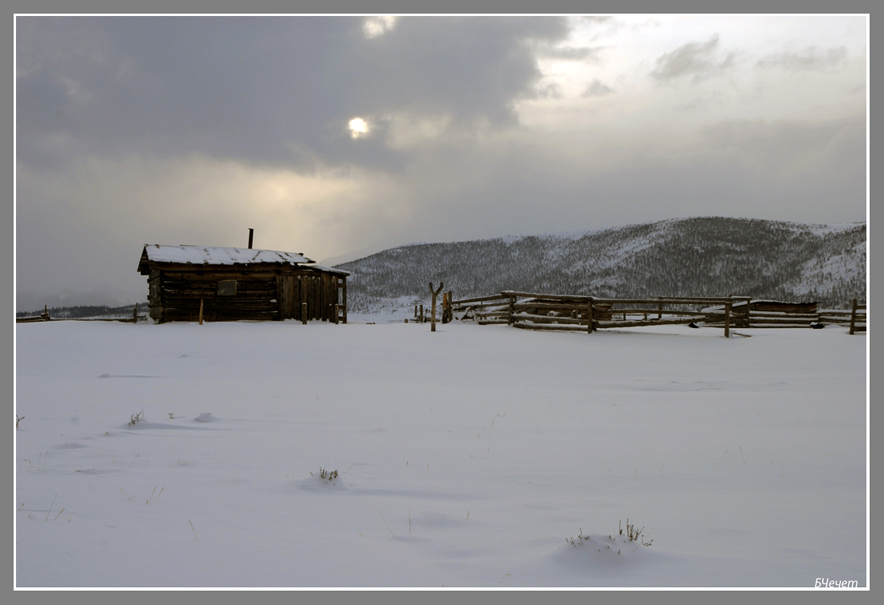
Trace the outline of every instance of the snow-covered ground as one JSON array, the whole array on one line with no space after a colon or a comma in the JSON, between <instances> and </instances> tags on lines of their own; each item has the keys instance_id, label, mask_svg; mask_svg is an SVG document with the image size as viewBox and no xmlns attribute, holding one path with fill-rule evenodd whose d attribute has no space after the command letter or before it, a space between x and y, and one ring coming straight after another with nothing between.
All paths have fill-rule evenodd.
<instances>
[{"instance_id":1,"label":"snow-covered ground","mask_svg":"<svg viewBox=\"0 0 884 605\"><path fill-rule=\"evenodd\" d=\"M415 324L362 317L346 325L283 323L147 324L56 322L17 325L16 412L21 419L16 435L16 586L21 587L768 587L812 588L822 580L868 585L866 337L833 326L822 330L738 330L752 337L724 338L721 330L668 327L582 333L538 333L497 326ZM635 541L626 536L627 523L642 534Z\"/></svg>"}]
</instances>

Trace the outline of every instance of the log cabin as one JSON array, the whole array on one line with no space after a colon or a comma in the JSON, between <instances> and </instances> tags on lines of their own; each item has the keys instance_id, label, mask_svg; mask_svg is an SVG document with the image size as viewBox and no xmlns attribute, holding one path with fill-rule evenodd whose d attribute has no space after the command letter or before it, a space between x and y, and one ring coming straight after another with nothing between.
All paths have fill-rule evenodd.
<instances>
[{"instance_id":1,"label":"log cabin","mask_svg":"<svg viewBox=\"0 0 884 605\"><path fill-rule=\"evenodd\" d=\"M293 319L305 322L313 320L347 323L347 299L346 280L348 272L319 265L301 254L248 248L148 244L144 246L138 268L140 274L148 276L149 294L149 316L157 323L176 321L200 321L279 320Z\"/></svg>"}]
</instances>

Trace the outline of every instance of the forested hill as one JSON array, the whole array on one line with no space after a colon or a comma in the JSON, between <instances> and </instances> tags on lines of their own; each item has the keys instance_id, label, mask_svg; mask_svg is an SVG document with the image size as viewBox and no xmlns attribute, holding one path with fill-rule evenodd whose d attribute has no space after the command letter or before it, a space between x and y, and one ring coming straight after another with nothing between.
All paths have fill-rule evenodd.
<instances>
[{"instance_id":1,"label":"forested hill","mask_svg":"<svg viewBox=\"0 0 884 605\"><path fill-rule=\"evenodd\" d=\"M712 217L671 220L577 233L521 236L447 243L415 244L387 250L337 267L352 273L348 281L348 305L354 313L404 307L429 300L428 282L444 282L446 290L452 290L456 299L511 290L540 293L583 294L605 297L698 296L746 295L758 298L794 301L816 301L824 308L847 308L854 297L865 300L866 276L866 224L821 225Z\"/></svg>"}]
</instances>

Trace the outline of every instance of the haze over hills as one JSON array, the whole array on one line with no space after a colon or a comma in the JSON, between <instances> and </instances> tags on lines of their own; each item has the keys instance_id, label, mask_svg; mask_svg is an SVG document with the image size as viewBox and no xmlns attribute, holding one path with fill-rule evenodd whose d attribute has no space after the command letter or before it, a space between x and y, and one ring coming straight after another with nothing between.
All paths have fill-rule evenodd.
<instances>
[{"instance_id":1,"label":"haze over hills","mask_svg":"<svg viewBox=\"0 0 884 605\"><path fill-rule=\"evenodd\" d=\"M866 223L824 225L758 220L708 217L670 220L591 231L522 236L444 243L419 243L388 249L359 259L334 265L351 273L348 283L348 306L351 313L368 313L410 308L430 301L428 282L441 283L458 298L487 295L509 290L542 293L593 295L603 297L702 296L742 295L779 300L818 302L823 308L848 308L852 298L866 299ZM133 306L105 297L106 302L77 307L47 298L52 317L130 316ZM44 305L19 309L17 315L39 314Z\"/></svg>"},{"instance_id":2,"label":"haze over hills","mask_svg":"<svg viewBox=\"0 0 884 605\"><path fill-rule=\"evenodd\" d=\"M455 299L492 294L505 290L541 293L582 294L609 297L696 296L744 295L768 299L818 302L822 308L847 308L854 296L864 302L866 293L866 223L823 225L734 218L704 217L668 220L593 231L498 238L459 242L414 244L391 249L336 266L352 273L348 281L348 305L351 312L362 313L408 307L429 301L428 282L444 282L446 291L453 290Z\"/></svg>"}]
</instances>

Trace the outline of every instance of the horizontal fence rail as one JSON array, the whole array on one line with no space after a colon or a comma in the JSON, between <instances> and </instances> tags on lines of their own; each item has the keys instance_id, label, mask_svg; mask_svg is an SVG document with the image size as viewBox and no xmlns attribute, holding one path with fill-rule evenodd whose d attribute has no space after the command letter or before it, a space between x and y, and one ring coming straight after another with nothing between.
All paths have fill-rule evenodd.
<instances>
[{"instance_id":1,"label":"horizontal fence rail","mask_svg":"<svg viewBox=\"0 0 884 605\"><path fill-rule=\"evenodd\" d=\"M503 290L500 294L452 301L452 309L459 320L473 320L480 325L504 324L523 329L556 331L565 330L578 330L590 333L598 329L635 327L661 325L685 325L721 328L729 338L732 328L816 328L832 325L849 327L849 334L866 330L866 306L854 300L851 310L816 310L815 305L786 304L767 301L753 301L749 296L701 297L608 298L583 295L557 295ZM785 309L776 311L755 309L755 305Z\"/></svg>"},{"instance_id":2,"label":"horizontal fence rail","mask_svg":"<svg viewBox=\"0 0 884 605\"><path fill-rule=\"evenodd\" d=\"M133 309L133 314L126 316L120 315L116 316L100 317L58 317L54 318L50 316L48 309L45 305L44 310L40 315L16 317L16 323L25 323L55 321L110 321L128 323L136 323L147 319L147 314L139 313L137 305Z\"/></svg>"}]
</instances>

